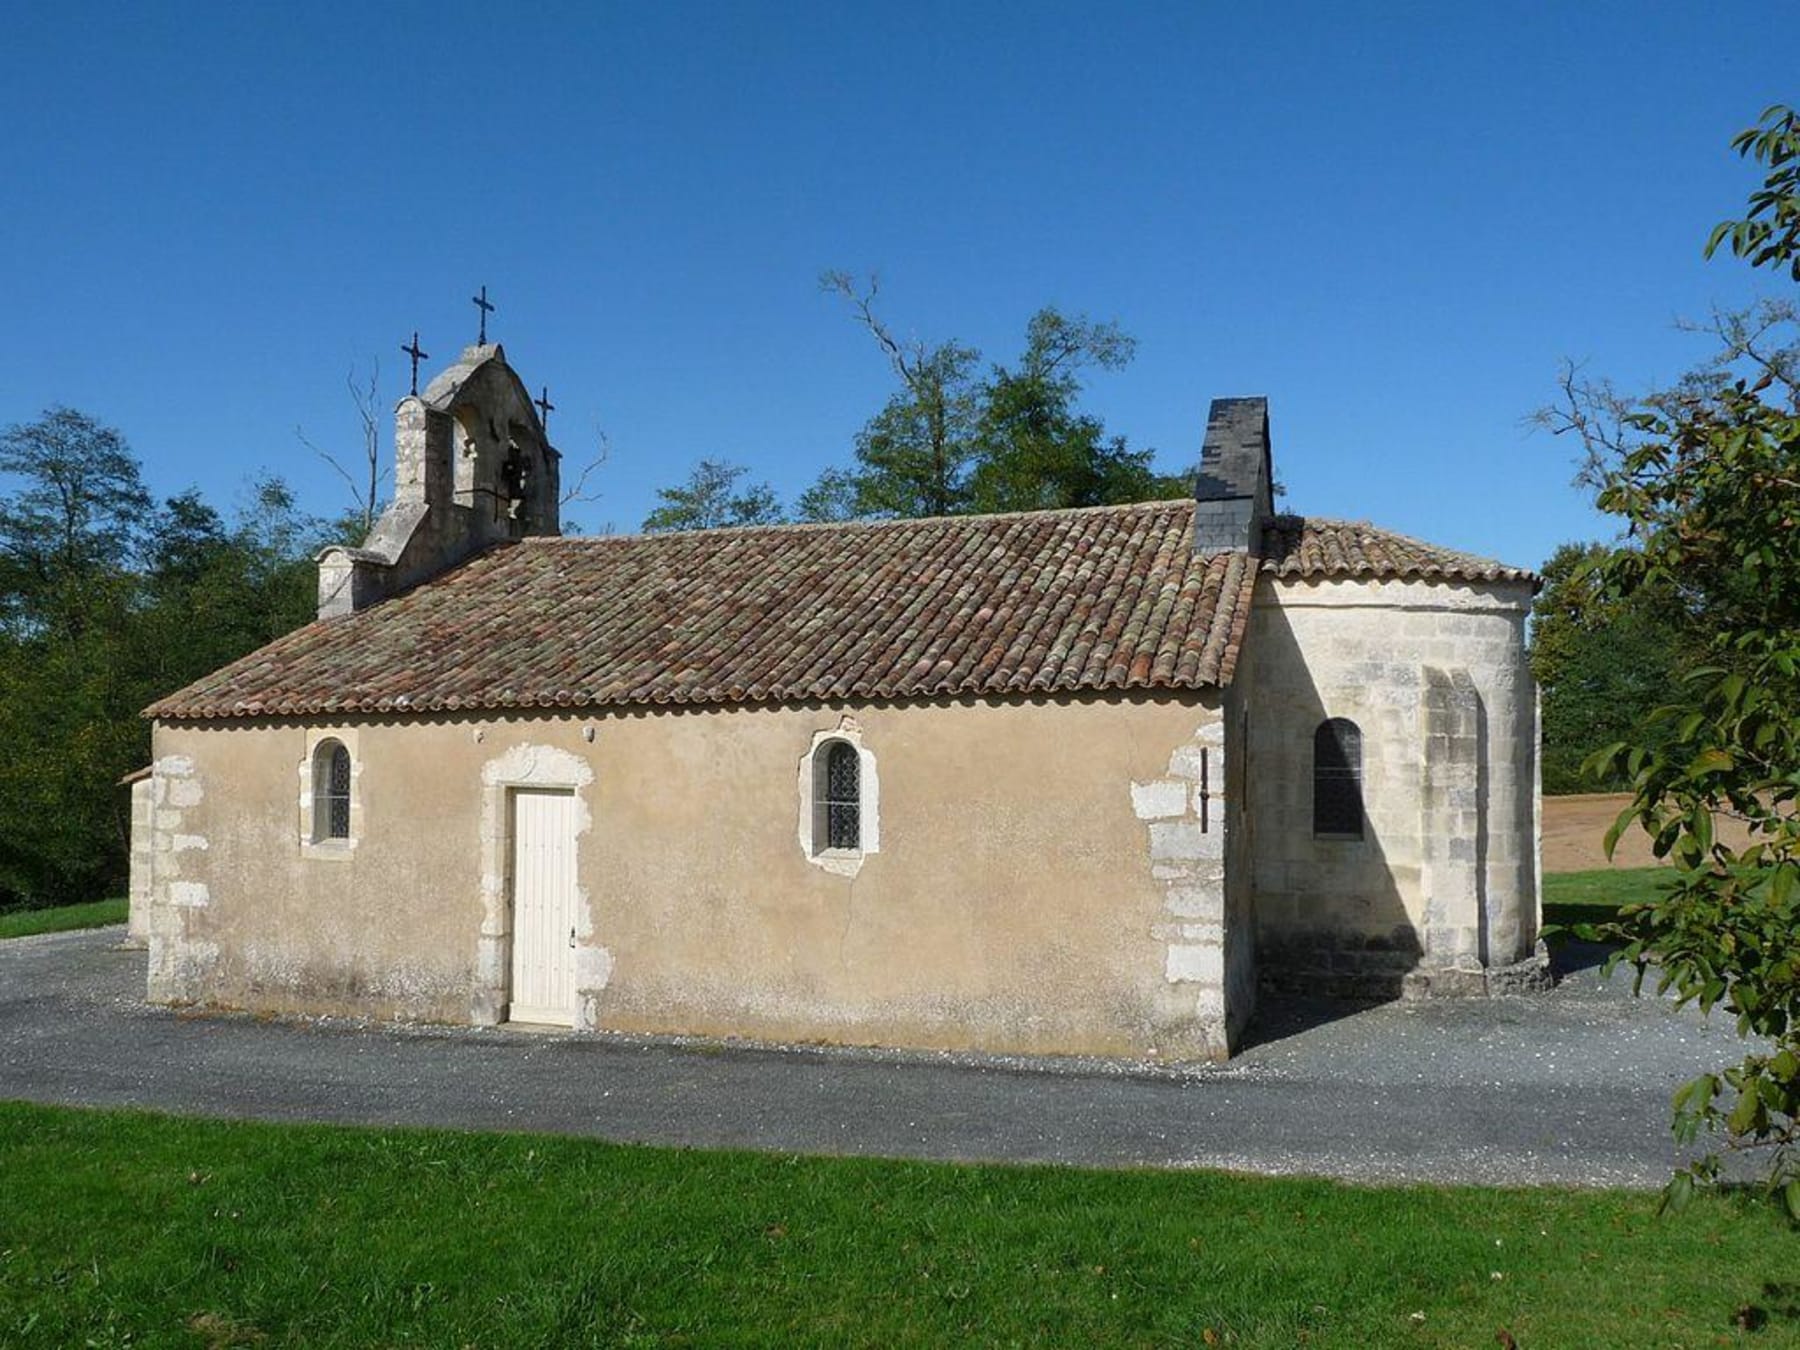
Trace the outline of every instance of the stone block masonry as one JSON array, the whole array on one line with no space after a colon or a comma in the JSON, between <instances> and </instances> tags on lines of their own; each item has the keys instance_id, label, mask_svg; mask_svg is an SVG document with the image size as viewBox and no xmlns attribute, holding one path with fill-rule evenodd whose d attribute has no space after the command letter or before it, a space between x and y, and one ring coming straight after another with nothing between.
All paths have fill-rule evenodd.
<instances>
[{"instance_id":1,"label":"stone block masonry","mask_svg":"<svg viewBox=\"0 0 1800 1350\"><path fill-rule=\"evenodd\" d=\"M220 949L204 934L200 919L212 900L207 882L187 872L195 865L188 860L205 854L209 841L191 820L205 801L205 792L192 757L166 754L155 761L150 777L134 787L133 893L142 885L146 899L145 937L148 945L148 996L151 1002L181 1004L207 999ZM140 847L136 816L139 803L136 787L146 788L144 809L148 817L146 874L140 879L135 855Z\"/></svg>"},{"instance_id":2,"label":"stone block masonry","mask_svg":"<svg viewBox=\"0 0 1800 1350\"><path fill-rule=\"evenodd\" d=\"M1169 1047L1169 1057L1228 1058L1235 1036L1248 1019L1250 1008L1233 1006L1232 990L1248 983L1233 976L1231 961L1249 959L1249 944L1229 942L1226 873L1228 791L1225 748L1225 722L1214 719L1170 755L1166 777L1129 785L1134 814L1146 824L1150 870L1163 889L1163 908L1151 934L1164 947L1165 1021L1181 1044Z\"/></svg>"},{"instance_id":3,"label":"stone block masonry","mask_svg":"<svg viewBox=\"0 0 1800 1350\"><path fill-rule=\"evenodd\" d=\"M1249 755L1259 971L1265 987L1375 999L1410 993L1486 992L1487 974L1532 960L1538 901L1532 835L1536 789L1535 701L1522 638L1532 590L1528 581L1332 580L1266 581L1260 584L1245 647L1253 666L1243 693L1250 711ZM1327 718L1346 718L1361 730L1361 836L1318 836L1312 828L1313 736Z\"/></svg>"},{"instance_id":4,"label":"stone block masonry","mask_svg":"<svg viewBox=\"0 0 1800 1350\"><path fill-rule=\"evenodd\" d=\"M155 788L153 776L146 775L133 782L130 789L131 817L128 894L128 940L135 945L147 945L150 932L150 910L153 899Z\"/></svg>"}]
</instances>

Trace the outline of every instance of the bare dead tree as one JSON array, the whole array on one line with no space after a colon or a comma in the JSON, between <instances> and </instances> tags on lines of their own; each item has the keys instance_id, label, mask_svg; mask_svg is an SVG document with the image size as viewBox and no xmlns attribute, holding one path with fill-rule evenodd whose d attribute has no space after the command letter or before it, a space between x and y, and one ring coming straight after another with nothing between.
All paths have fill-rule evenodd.
<instances>
[{"instance_id":1,"label":"bare dead tree","mask_svg":"<svg viewBox=\"0 0 1800 1350\"><path fill-rule=\"evenodd\" d=\"M927 348L919 339L903 345L874 311L873 304L879 292L879 276L871 271L864 286L859 287L855 278L846 270L830 269L821 273L819 283L821 291L843 297L856 317L872 335L896 372L909 388L917 388L922 378Z\"/></svg>"},{"instance_id":2,"label":"bare dead tree","mask_svg":"<svg viewBox=\"0 0 1800 1350\"><path fill-rule=\"evenodd\" d=\"M1740 311L1715 307L1708 320L1677 320L1677 329L1714 338L1719 347L1702 368L1716 378L1741 377L1754 384L1758 392L1777 390L1764 396L1767 400L1784 399L1788 408L1800 408L1800 304L1784 298L1765 298Z\"/></svg>"},{"instance_id":3,"label":"bare dead tree","mask_svg":"<svg viewBox=\"0 0 1800 1350\"><path fill-rule=\"evenodd\" d=\"M296 438L344 479L351 492L354 512L360 516L364 537L371 531L378 511L380 486L387 473L380 463L379 359L373 358L366 382L360 381L354 366L345 377L346 387L358 418L362 435L362 458L357 467L360 474L366 468L366 483L360 481L339 459L310 440L298 424L295 429Z\"/></svg>"},{"instance_id":4,"label":"bare dead tree","mask_svg":"<svg viewBox=\"0 0 1800 1350\"><path fill-rule=\"evenodd\" d=\"M565 486L558 503L563 506L596 501L603 495L598 489L588 487L592 477L602 469L610 458L611 446L609 434L596 422L593 428L595 451L580 467L571 482L565 474Z\"/></svg>"},{"instance_id":5,"label":"bare dead tree","mask_svg":"<svg viewBox=\"0 0 1800 1350\"><path fill-rule=\"evenodd\" d=\"M1575 482L1594 491L1606 481L1609 471L1639 442L1641 418L1648 413L1680 418L1714 402L1729 385L1742 384L1776 405L1800 410L1800 306L1785 299L1765 299L1743 310L1715 309L1706 320L1677 319L1677 330L1712 338L1716 346L1703 360L1671 385L1632 398L1622 394L1610 380L1586 376L1583 363L1566 360L1559 375L1557 401L1531 414L1528 423L1556 435L1574 435L1584 449Z\"/></svg>"},{"instance_id":6,"label":"bare dead tree","mask_svg":"<svg viewBox=\"0 0 1800 1350\"><path fill-rule=\"evenodd\" d=\"M1565 358L1557 379L1558 401L1532 412L1527 423L1555 435L1574 435L1583 447L1582 461L1575 480L1578 485L1592 489L1598 488L1608 466L1624 453L1630 437L1628 419L1636 404L1618 391L1610 380L1590 377L1584 373L1586 364Z\"/></svg>"},{"instance_id":7,"label":"bare dead tree","mask_svg":"<svg viewBox=\"0 0 1800 1350\"><path fill-rule=\"evenodd\" d=\"M875 311L874 302L879 292L879 277L872 272L863 286L847 271L832 269L820 273L820 291L840 296L877 343L900 380L911 405L905 413L918 427L918 442L929 470L918 478L923 514L940 515L955 512L966 494L960 481L972 452L971 438L978 415L973 373L981 356L977 350L951 341L933 345L917 338L902 343Z\"/></svg>"}]
</instances>

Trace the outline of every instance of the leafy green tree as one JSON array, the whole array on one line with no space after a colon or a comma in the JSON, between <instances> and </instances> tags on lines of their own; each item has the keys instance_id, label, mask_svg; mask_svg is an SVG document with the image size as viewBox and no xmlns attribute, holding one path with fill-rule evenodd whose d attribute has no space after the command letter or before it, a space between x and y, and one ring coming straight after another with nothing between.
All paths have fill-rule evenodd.
<instances>
[{"instance_id":1,"label":"leafy green tree","mask_svg":"<svg viewBox=\"0 0 1800 1350\"><path fill-rule=\"evenodd\" d=\"M1739 1063L1685 1084L1674 1099L1676 1132L1684 1142L1721 1127L1729 1150L1754 1151L1766 1161L1766 1179L1800 1221L1800 912L1800 482L1800 396L1791 308L1721 323L1723 354L1696 377L1628 407L1615 435L1597 434L1593 407L1572 406L1566 420L1588 438L1600 507L1625 522L1629 539L1600 565L1609 593L1625 599L1659 586L1704 598L1710 660L1686 673L1656 717L1667 738L1658 746L1640 735L1600 753L1599 764L1624 770L1634 795L1606 841L1638 822L1674 864L1666 891L1655 903L1625 908L1618 923L1597 931L1624 943L1619 958L1704 1010L1722 1009L1754 1046ZM1793 112L1777 106L1733 143L1768 169L1748 214L1715 230L1708 252L1724 240L1752 264L1800 277L1800 130ZM1696 1186L1721 1176L1720 1156L1710 1153L1672 1178L1664 1203L1679 1208ZM1736 849L1714 835L1714 821L1723 815L1746 825L1749 842Z\"/></svg>"},{"instance_id":2,"label":"leafy green tree","mask_svg":"<svg viewBox=\"0 0 1800 1350\"><path fill-rule=\"evenodd\" d=\"M34 422L0 431L0 471L14 486L0 502L0 552L4 561L4 609L0 611L0 903L93 898L93 887L118 870L125 850L112 782L141 759L142 728L136 725L138 687L116 653L127 645L137 595L133 564L140 554L149 501L134 458L119 433L74 410L55 406Z\"/></svg>"},{"instance_id":3,"label":"leafy green tree","mask_svg":"<svg viewBox=\"0 0 1800 1350\"><path fill-rule=\"evenodd\" d=\"M845 518L849 516L908 517L955 514L970 509L969 477L979 419L978 351L953 342L936 344L898 339L873 308L879 284L873 279L861 290L847 273L832 271L821 276L820 288L843 297L887 358L900 386L857 436L855 451L858 467L849 473L831 472L800 503L807 519Z\"/></svg>"},{"instance_id":4,"label":"leafy green tree","mask_svg":"<svg viewBox=\"0 0 1800 1350\"><path fill-rule=\"evenodd\" d=\"M1665 587L1648 588L1624 600L1611 595L1597 570L1612 551L1600 543L1563 544L1542 568L1544 586L1533 607L1531 666L1542 695L1542 786L1548 794L1625 789L1630 783L1620 770L1598 778L1583 773L1583 765L1597 750L1636 734L1659 746L1666 740L1666 727L1646 720L1668 698L1686 658L1698 642L1693 623L1679 599Z\"/></svg>"},{"instance_id":5,"label":"leafy green tree","mask_svg":"<svg viewBox=\"0 0 1800 1350\"><path fill-rule=\"evenodd\" d=\"M1739 133L1731 143L1742 157L1754 159L1766 166L1768 172L1762 187L1751 194L1745 216L1722 222L1712 232L1704 252L1710 259L1721 243L1728 242L1732 253L1756 266L1786 269L1791 279L1800 283L1800 113L1781 105L1772 105L1763 112L1758 124Z\"/></svg>"},{"instance_id":6,"label":"leafy green tree","mask_svg":"<svg viewBox=\"0 0 1800 1350\"><path fill-rule=\"evenodd\" d=\"M1024 353L1015 367L996 367L982 388L970 496L974 510L986 512L1018 511L1121 503L1182 495L1188 490L1184 480L1159 476L1151 467L1151 451L1130 451L1123 437L1107 437L1099 419L1076 410L1083 369L1119 370L1130 362L1137 344L1113 323L1094 322L1047 307L1029 320Z\"/></svg>"},{"instance_id":7,"label":"leafy green tree","mask_svg":"<svg viewBox=\"0 0 1800 1350\"><path fill-rule=\"evenodd\" d=\"M248 500L230 524L193 489L169 500L152 520L153 532L140 582L140 598L134 629L133 668L144 687L145 704L312 620L316 612L316 568L312 555L333 537L329 527L297 510L291 490L279 479L267 478L252 483Z\"/></svg>"},{"instance_id":8,"label":"leafy green tree","mask_svg":"<svg viewBox=\"0 0 1800 1350\"><path fill-rule=\"evenodd\" d=\"M900 386L857 436L853 469L828 469L796 504L802 519L897 518L1107 504L1181 495L1187 484L1153 472L1150 450L1131 451L1122 437L1108 437L1100 420L1077 409L1084 370L1117 370L1130 362L1136 344L1113 323L1096 322L1046 307L1029 320L1024 351L1015 366L996 366L982 374L980 352L960 344L900 340L875 311L876 281L860 288L846 272L826 272L820 286L844 299L887 358Z\"/></svg>"},{"instance_id":9,"label":"leafy green tree","mask_svg":"<svg viewBox=\"0 0 1800 1350\"><path fill-rule=\"evenodd\" d=\"M864 514L860 492L860 476L855 472L837 468L827 468L811 486L801 493L796 502L796 515L801 521L818 523L851 520Z\"/></svg>"},{"instance_id":10,"label":"leafy green tree","mask_svg":"<svg viewBox=\"0 0 1800 1350\"><path fill-rule=\"evenodd\" d=\"M254 485L249 503L229 526L196 492L183 493L153 510L135 459L121 434L76 411L54 407L35 422L0 432L0 583L0 906L88 900L122 887L128 843L126 800L116 781L148 758L148 728L138 713L148 702L313 617L315 581L311 553L323 539L320 526L296 510L291 493L275 479Z\"/></svg>"},{"instance_id":11,"label":"leafy green tree","mask_svg":"<svg viewBox=\"0 0 1800 1350\"><path fill-rule=\"evenodd\" d=\"M95 583L121 573L134 561L149 503L136 463L120 433L73 409L52 406L34 423L12 425L0 434L0 474L19 484L0 504L0 554L5 608L0 619L16 633L48 628L66 633L88 620L90 605L104 602L107 589Z\"/></svg>"},{"instance_id":12,"label":"leafy green tree","mask_svg":"<svg viewBox=\"0 0 1800 1350\"><path fill-rule=\"evenodd\" d=\"M777 524L784 520L780 501L769 484L756 482L739 485L749 470L743 466L720 460L702 459L684 483L657 491L661 504L646 517L642 528L648 532L666 532L724 527Z\"/></svg>"}]
</instances>

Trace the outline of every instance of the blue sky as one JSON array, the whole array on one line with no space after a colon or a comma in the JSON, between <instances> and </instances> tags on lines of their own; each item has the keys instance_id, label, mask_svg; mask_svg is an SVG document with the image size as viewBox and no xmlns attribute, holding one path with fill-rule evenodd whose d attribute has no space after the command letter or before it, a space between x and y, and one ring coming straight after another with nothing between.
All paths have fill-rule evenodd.
<instances>
[{"instance_id":1,"label":"blue sky","mask_svg":"<svg viewBox=\"0 0 1800 1350\"><path fill-rule=\"evenodd\" d=\"M1193 464L1210 397L1267 393L1290 508L1375 522L1523 564L1605 528L1570 483L1575 448L1522 424L1551 395L1564 356L1633 388L1672 378L1706 352L1672 322L1750 298L1763 283L1736 262L1700 260L1706 230L1739 207L1755 179L1727 143L1770 102L1800 100L1791 51L1771 34L1769 5L682 4L11 5L8 77L0 86L1 424L69 403L124 430L159 494L194 485L227 504L258 471L282 473L319 512L343 507L342 484L294 436L353 451L357 436L344 373L379 357L384 403L405 394L403 343L416 326L437 367L476 335L471 293L485 283L500 307L490 327L528 383L551 388L554 441L580 461L604 427L613 452L583 526L630 528L701 455L742 461L790 497L849 449L891 386L878 352L815 283L823 267L880 272L886 317L898 331L1012 357L1029 314L1045 303L1117 321L1140 342L1135 364L1092 383L1087 404L1170 471Z\"/></svg>"}]
</instances>

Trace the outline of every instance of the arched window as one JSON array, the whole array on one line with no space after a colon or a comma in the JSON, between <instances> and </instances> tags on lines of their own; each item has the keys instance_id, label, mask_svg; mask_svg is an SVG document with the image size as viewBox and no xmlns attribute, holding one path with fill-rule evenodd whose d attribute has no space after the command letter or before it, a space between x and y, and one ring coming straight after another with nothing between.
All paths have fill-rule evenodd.
<instances>
[{"instance_id":1,"label":"arched window","mask_svg":"<svg viewBox=\"0 0 1800 1350\"><path fill-rule=\"evenodd\" d=\"M815 808L814 849L857 851L861 846L861 794L859 754L855 746L844 740L831 740L820 745L815 753Z\"/></svg>"},{"instance_id":2,"label":"arched window","mask_svg":"<svg viewBox=\"0 0 1800 1350\"><path fill-rule=\"evenodd\" d=\"M350 833L351 758L348 750L339 740L327 739L318 744L313 755L313 836L315 841L349 839Z\"/></svg>"},{"instance_id":3,"label":"arched window","mask_svg":"<svg viewBox=\"0 0 1800 1350\"><path fill-rule=\"evenodd\" d=\"M1361 733L1356 724L1346 719L1334 718L1319 724L1314 738L1313 799L1313 832L1315 836L1362 837L1364 816L1361 786L1362 768Z\"/></svg>"}]
</instances>

